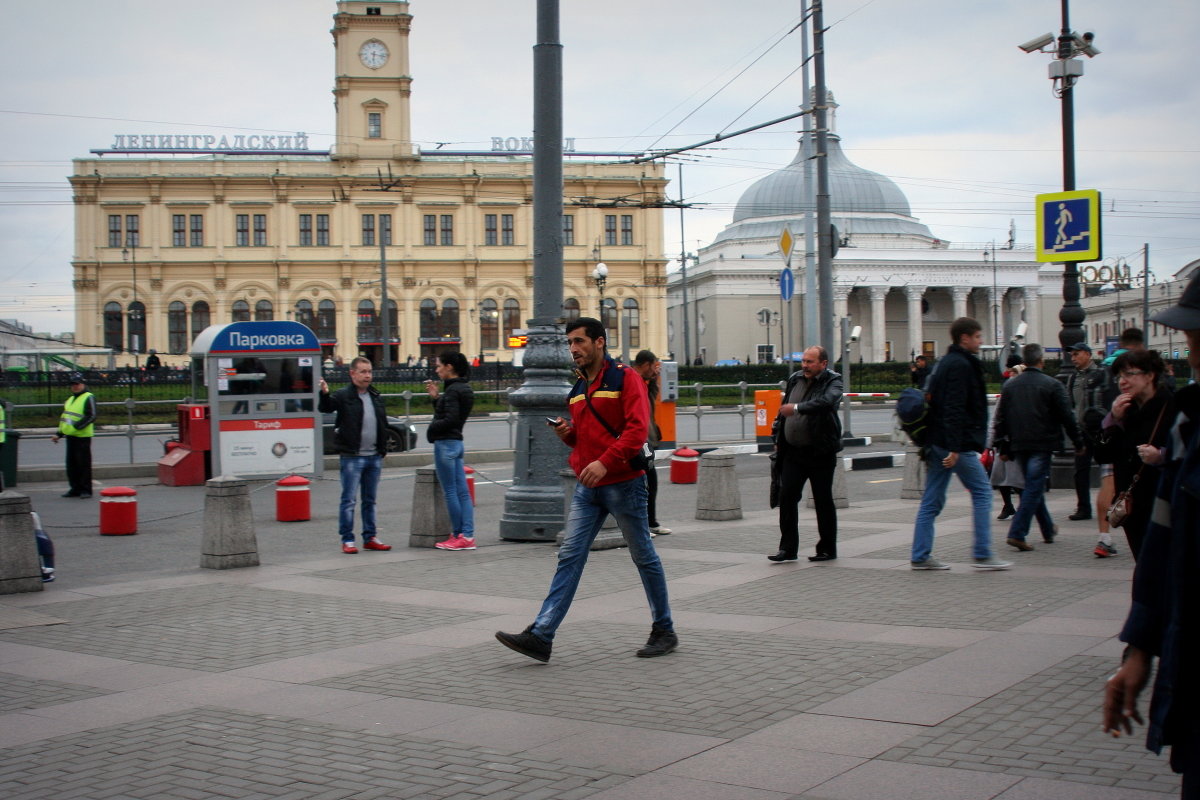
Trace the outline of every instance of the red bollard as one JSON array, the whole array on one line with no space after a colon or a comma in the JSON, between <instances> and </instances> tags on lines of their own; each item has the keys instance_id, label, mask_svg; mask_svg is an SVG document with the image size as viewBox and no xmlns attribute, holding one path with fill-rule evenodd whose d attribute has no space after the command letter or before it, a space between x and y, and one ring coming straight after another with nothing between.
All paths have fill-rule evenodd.
<instances>
[{"instance_id":1,"label":"red bollard","mask_svg":"<svg viewBox=\"0 0 1200 800\"><path fill-rule=\"evenodd\" d=\"M128 535L137 533L137 508L136 489L116 486L103 489L100 493L100 508L99 531L100 535Z\"/></svg>"},{"instance_id":2,"label":"red bollard","mask_svg":"<svg viewBox=\"0 0 1200 800\"><path fill-rule=\"evenodd\" d=\"M292 475L279 480L277 484L276 501L277 521L306 521L311 519L310 504L310 481L302 476Z\"/></svg>"},{"instance_id":3,"label":"red bollard","mask_svg":"<svg viewBox=\"0 0 1200 800\"><path fill-rule=\"evenodd\" d=\"M699 451L684 447L674 451L671 457L670 478L671 483L681 484L698 482Z\"/></svg>"},{"instance_id":4,"label":"red bollard","mask_svg":"<svg viewBox=\"0 0 1200 800\"><path fill-rule=\"evenodd\" d=\"M475 471L473 468L464 465L464 472L466 476L466 481L473 507L476 505L475 490Z\"/></svg>"}]
</instances>

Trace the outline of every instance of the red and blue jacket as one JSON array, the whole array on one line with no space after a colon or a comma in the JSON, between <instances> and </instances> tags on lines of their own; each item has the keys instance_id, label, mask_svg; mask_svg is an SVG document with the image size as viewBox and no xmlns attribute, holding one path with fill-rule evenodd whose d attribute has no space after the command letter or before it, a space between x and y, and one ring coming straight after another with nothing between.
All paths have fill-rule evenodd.
<instances>
[{"instance_id":1,"label":"red and blue jacket","mask_svg":"<svg viewBox=\"0 0 1200 800\"><path fill-rule=\"evenodd\" d=\"M643 475L643 471L630 468L629 459L637 455L647 440L649 413L645 384L636 372L605 355L603 367L591 384L580 374L568 397L572 428L564 440L572 449L569 462L577 476L591 462L598 460L607 468L607 474L597 485L607 485L622 482ZM619 436L614 438L588 407L587 398L595 410Z\"/></svg>"}]
</instances>

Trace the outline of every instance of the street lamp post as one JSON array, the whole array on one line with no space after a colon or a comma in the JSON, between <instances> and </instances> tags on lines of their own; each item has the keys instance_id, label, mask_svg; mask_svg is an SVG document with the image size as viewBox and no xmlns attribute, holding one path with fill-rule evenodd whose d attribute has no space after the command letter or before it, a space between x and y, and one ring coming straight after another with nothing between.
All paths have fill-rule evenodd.
<instances>
[{"instance_id":1,"label":"street lamp post","mask_svg":"<svg viewBox=\"0 0 1200 800\"><path fill-rule=\"evenodd\" d=\"M139 355L142 343L138 339L139 334L134 333L135 322L141 319L137 286L136 254L137 244L131 233L127 235L127 246L122 249L122 258L131 264L132 282L132 299L129 316L129 331L131 348L134 354L136 368L140 369L140 362Z\"/></svg>"}]
</instances>

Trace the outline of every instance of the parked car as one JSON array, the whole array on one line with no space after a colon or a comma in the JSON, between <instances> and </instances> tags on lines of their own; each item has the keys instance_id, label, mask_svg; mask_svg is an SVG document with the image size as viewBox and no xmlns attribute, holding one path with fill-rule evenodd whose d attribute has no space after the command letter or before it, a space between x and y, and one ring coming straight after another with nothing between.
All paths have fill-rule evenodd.
<instances>
[{"instance_id":1,"label":"parked car","mask_svg":"<svg viewBox=\"0 0 1200 800\"><path fill-rule=\"evenodd\" d=\"M387 439L386 448L387 452L402 452L414 449L417 442L417 432L414 426L397 417L387 416ZM334 413L327 413L322 415L323 423L323 452L327 455L335 454L334 441Z\"/></svg>"}]
</instances>

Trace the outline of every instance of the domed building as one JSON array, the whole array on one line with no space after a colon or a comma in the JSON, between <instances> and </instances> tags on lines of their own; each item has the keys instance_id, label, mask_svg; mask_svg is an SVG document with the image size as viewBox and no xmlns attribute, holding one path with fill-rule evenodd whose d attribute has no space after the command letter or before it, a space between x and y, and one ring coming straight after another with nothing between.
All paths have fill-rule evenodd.
<instances>
[{"instance_id":1,"label":"domed building","mask_svg":"<svg viewBox=\"0 0 1200 800\"><path fill-rule=\"evenodd\" d=\"M892 179L853 164L842 151L838 135L827 136L831 216L839 245L833 263L834 311L837 321L846 316L863 329L860 340L851 346L851 359L872 362L909 359L918 354L937 355L946 351L949 324L958 316L971 316L982 322L986 344L1007 343L1022 320L1027 324L1026 340L1057 346L1061 267L1037 263L1033 246L1008 242L955 244L937 237L912 214L907 198ZM811 168L811 190L806 192L804 140L793 162L753 183L740 198L730 223L687 269L688 342L684 343L683 274L676 270L668 279L668 337L671 350L678 359L770 361L814 343L816 324L805 325L806 269L816 270L815 253L807 257L804 244L805 212L810 212L815 232L816 167ZM789 304L780 299L779 275L785 264L779 243L786 226L796 240L791 264L795 277L795 295ZM788 314L793 334L788 341Z\"/></svg>"}]
</instances>

